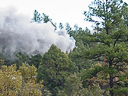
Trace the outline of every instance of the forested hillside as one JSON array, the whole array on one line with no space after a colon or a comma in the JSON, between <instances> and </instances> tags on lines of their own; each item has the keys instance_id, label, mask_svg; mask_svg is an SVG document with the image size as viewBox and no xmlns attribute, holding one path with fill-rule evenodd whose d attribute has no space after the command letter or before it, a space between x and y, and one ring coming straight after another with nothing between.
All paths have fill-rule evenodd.
<instances>
[{"instance_id":1,"label":"forested hillside","mask_svg":"<svg viewBox=\"0 0 128 96\"><path fill-rule=\"evenodd\" d=\"M15 44L8 41L6 44L9 42L11 47L6 46L8 45L1 45L2 47L0 54L0 96L128 96L128 4L120 0L94 0L89 6L89 11L85 11L83 15L85 16L85 22L92 22L93 31L87 28L83 29L76 24L75 23L74 28L71 28L69 23L63 24L60 22L59 26L56 25L49 16L44 13L42 15L36 10L34 11L34 15L30 23L37 24L41 25L41 23L50 23L53 27L55 34L51 34L51 37L47 38L47 40L39 39L41 47L34 47L31 45L37 43L32 43L26 40L24 44L22 43L18 45L21 47L18 51L15 51L19 47L15 46L15 50L13 50L12 46ZM24 47L30 43L30 47L28 48ZM55 35L58 39L51 38ZM13 54L9 55L11 51L15 52ZM60 31L56 32L58 27ZM3 42L6 42L2 36ZM1 32L6 30L0 29ZM9 29L11 32L15 30ZM44 35L41 33L43 37L48 35ZM46 24L43 28L47 27ZM29 29L30 27L24 27ZM25 51L28 50L29 52Z\"/></svg>"}]
</instances>

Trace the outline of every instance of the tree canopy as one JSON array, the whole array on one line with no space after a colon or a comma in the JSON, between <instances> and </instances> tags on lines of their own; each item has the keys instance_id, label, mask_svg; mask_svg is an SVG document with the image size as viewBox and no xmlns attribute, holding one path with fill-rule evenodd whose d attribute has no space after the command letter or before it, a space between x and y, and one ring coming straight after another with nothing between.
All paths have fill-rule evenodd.
<instances>
[{"instance_id":1,"label":"tree canopy","mask_svg":"<svg viewBox=\"0 0 128 96\"><path fill-rule=\"evenodd\" d=\"M83 50L81 54L76 55L77 59L78 57L82 58L95 59L98 61L100 61L108 64L106 73L109 74L109 80L110 92L111 96L115 96L114 95L115 90L113 92L113 89L119 90L116 84L114 84L121 81L119 80L115 82L114 81L115 78L118 77L120 78L120 72L123 71L127 64L128 60L128 52L127 48L128 46L127 42L128 38L128 27L126 21L128 18L127 16L128 12L128 8L126 3L121 0L105 0L107 1L99 0L94 0L90 6L89 4L89 11L87 12L85 11L84 13L86 22L87 21L92 22L95 24L94 29L95 33L91 33L84 39L89 42L93 42L97 43L95 46L91 47L88 49ZM124 92L124 94L127 94L127 92ZM127 87L126 85L125 87Z\"/></svg>"},{"instance_id":2,"label":"tree canopy","mask_svg":"<svg viewBox=\"0 0 128 96\"><path fill-rule=\"evenodd\" d=\"M69 58L67 54L64 53L54 45L52 45L48 51L48 52L45 53L40 64L40 65L38 69L38 73L37 77L38 83L40 80L44 80L44 85L47 86L47 87L51 92L53 95L54 96L56 96L56 94L59 89L62 90L64 86L64 83L67 77L68 76L72 73L76 71L77 67L76 69L75 66Z\"/></svg>"}]
</instances>

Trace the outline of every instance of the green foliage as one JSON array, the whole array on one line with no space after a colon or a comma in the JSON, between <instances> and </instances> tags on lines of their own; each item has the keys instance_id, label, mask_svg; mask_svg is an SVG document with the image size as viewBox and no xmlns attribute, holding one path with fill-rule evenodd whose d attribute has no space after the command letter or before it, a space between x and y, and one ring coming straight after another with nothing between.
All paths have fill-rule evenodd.
<instances>
[{"instance_id":1,"label":"green foliage","mask_svg":"<svg viewBox=\"0 0 128 96\"><path fill-rule=\"evenodd\" d=\"M72 62L68 57L68 55L64 53L54 45L52 45L49 50L49 51L45 53L42 59L41 65L40 65L38 69L38 73L37 77L38 83L40 80L44 80L44 84L53 95L54 96L56 95L57 91L57 90L61 89L59 90L63 89L65 80L66 80L67 76L68 76L75 71L76 71L75 65Z\"/></svg>"},{"instance_id":2,"label":"green foliage","mask_svg":"<svg viewBox=\"0 0 128 96\"><path fill-rule=\"evenodd\" d=\"M11 60L14 59L10 57L9 53L6 52L6 46L4 46L1 51L0 54L0 60L4 61L0 63L0 66L3 65L9 66L15 63Z\"/></svg>"},{"instance_id":3,"label":"green foliage","mask_svg":"<svg viewBox=\"0 0 128 96\"><path fill-rule=\"evenodd\" d=\"M30 63L30 58L26 53L22 53L20 52L16 54L15 55L17 59L13 62L16 63L17 67L18 70L20 65L21 67L23 63L32 65Z\"/></svg>"},{"instance_id":4,"label":"green foliage","mask_svg":"<svg viewBox=\"0 0 128 96\"><path fill-rule=\"evenodd\" d=\"M1 66L0 71L0 96L42 96L42 93L40 89L44 86L40 83L35 83L36 81L36 68L34 66L30 66L26 67L23 63L23 66L20 66L20 70L15 70L17 69L16 65L12 65L8 67L4 65Z\"/></svg>"},{"instance_id":5,"label":"green foliage","mask_svg":"<svg viewBox=\"0 0 128 96\"><path fill-rule=\"evenodd\" d=\"M86 22L87 21L92 22L95 24L94 29L95 32L93 33L94 34L90 33L83 39L88 42L96 42L98 43L94 46L84 50L83 51L80 55L78 54L77 53L76 57L81 57L90 59L94 59L102 62L106 62L108 65L108 66L105 70L109 75L110 76L109 80L110 88L112 88L113 89L116 84L115 84L114 80L118 73L119 72L124 70L124 67L121 67L126 65L128 60L128 50L127 48L128 44L126 43L128 39L128 27L126 23L128 11L125 10L128 10L127 4L125 3L121 0L113 0L109 1L109 0L104 1L100 0L95 0L89 6L89 10L88 12L84 12ZM114 96L113 90L110 90L110 92L111 96ZM103 56L103 60L102 58ZM93 75L93 72L92 73Z\"/></svg>"},{"instance_id":6,"label":"green foliage","mask_svg":"<svg viewBox=\"0 0 128 96\"><path fill-rule=\"evenodd\" d=\"M117 96L127 96L128 94L128 88L126 87L120 87L118 88L115 89L117 90L113 89L113 90L116 95Z\"/></svg>"},{"instance_id":7,"label":"green foliage","mask_svg":"<svg viewBox=\"0 0 128 96\"><path fill-rule=\"evenodd\" d=\"M110 96L108 91L106 91L102 89L101 89L99 85L94 84L92 87L90 85L89 87L84 89L85 90L82 90L84 95L81 96Z\"/></svg>"},{"instance_id":8,"label":"green foliage","mask_svg":"<svg viewBox=\"0 0 128 96\"><path fill-rule=\"evenodd\" d=\"M52 96L52 95L49 90L46 89L45 86L44 86L41 91L42 91L43 95L44 96Z\"/></svg>"},{"instance_id":9,"label":"green foliage","mask_svg":"<svg viewBox=\"0 0 128 96\"><path fill-rule=\"evenodd\" d=\"M59 23L59 26L60 30L64 28L62 23Z\"/></svg>"},{"instance_id":10,"label":"green foliage","mask_svg":"<svg viewBox=\"0 0 128 96\"><path fill-rule=\"evenodd\" d=\"M79 53L77 54L81 53L78 51L81 49L74 49L69 55L69 56L72 61L78 68L78 72L79 72L83 69L88 69L93 66L95 65L95 61L93 60L86 59L82 58L78 58L74 57L74 54Z\"/></svg>"},{"instance_id":11,"label":"green foliage","mask_svg":"<svg viewBox=\"0 0 128 96\"><path fill-rule=\"evenodd\" d=\"M102 70L103 70L103 68L99 66L95 66L95 67L89 70L87 70L87 72L85 76L84 77L85 79L90 78L94 76L96 76L96 74Z\"/></svg>"},{"instance_id":12,"label":"green foliage","mask_svg":"<svg viewBox=\"0 0 128 96\"><path fill-rule=\"evenodd\" d=\"M33 65L38 69L39 66L41 62L42 56L39 54L32 56L31 57L29 61L29 65Z\"/></svg>"},{"instance_id":13,"label":"green foliage","mask_svg":"<svg viewBox=\"0 0 128 96\"><path fill-rule=\"evenodd\" d=\"M76 24L74 26L76 32L78 29L78 25Z\"/></svg>"},{"instance_id":14,"label":"green foliage","mask_svg":"<svg viewBox=\"0 0 128 96\"><path fill-rule=\"evenodd\" d=\"M68 77L66 80L65 86L63 90L59 91L58 92L57 96L109 96L109 92L101 89L99 85L94 84L93 86L89 86L88 88L84 88L82 87L82 83L81 78L80 78L75 74L77 73L73 74L72 74L69 76Z\"/></svg>"},{"instance_id":15,"label":"green foliage","mask_svg":"<svg viewBox=\"0 0 128 96\"><path fill-rule=\"evenodd\" d=\"M16 96L16 95L20 89L22 85L22 79L19 71L16 71L16 65L7 67L8 66L3 65L2 67L1 65L0 74L0 78L1 76L0 81L0 96Z\"/></svg>"},{"instance_id":16,"label":"green foliage","mask_svg":"<svg viewBox=\"0 0 128 96\"><path fill-rule=\"evenodd\" d=\"M83 82L82 83L83 83L83 86L84 88L87 87L88 85L93 85L90 83L90 81L95 82L97 78L94 78L94 77L99 77L97 75L100 72L104 70L104 68L102 66L97 66L97 64L94 66L88 69L82 69L79 74L77 75L82 78L81 78ZM103 78L106 78L108 76L108 74L104 74L104 76L101 77L101 75L99 79L103 79ZM100 81L100 80L97 80ZM102 74L103 75L103 74ZM90 80L89 79L90 79ZM101 81L102 81L102 80Z\"/></svg>"},{"instance_id":17,"label":"green foliage","mask_svg":"<svg viewBox=\"0 0 128 96\"><path fill-rule=\"evenodd\" d=\"M43 21L43 23L51 22L50 23L55 27L55 31L57 29L56 24L57 23L53 23L52 20L53 19L48 18L50 17L44 13L42 15L44 16L39 15L41 14L37 12L39 11L35 10L34 13L34 15L31 22L35 22L40 23Z\"/></svg>"},{"instance_id":18,"label":"green foliage","mask_svg":"<svg viewBox=\"0 0 128 96\"><path fill-rule=\"evenodd\" d=\"M79 57L75 57L77 53L78 54L84 54L83 51L83 50L88 49L91 47L92 47L97 44L94 43L86 42L85 38L90 34L89 30L85 29L87 30L77 30L76 34L75 32L74 34L73 31L71 31L68 33L74 37L76 41L76 45L77 47L73 49L74 50L70 52L69 55L70 59L75 63L79 70L78 70L80 73L80 70L85 69L87 69L95 65L96 61L95 63L95 59L91 60L83 57L77 58Z\"/></svg>"},{"instance_id":19,"label":"green foliage","mask_svg":"<svg viewBox=\"0 0 128 96\"><path fill-rule=\"evenodd\" d=\"M37 10L34 11L34 16L32 20L32 21L40 23L42 20L42 15L41 17L40 12L39 14Z\"/></svg>"},{"instance_id":20,"label":"green foliage","mask_svg":"<svg viewBox=\"0 0 128 96\"><path fill-rule=\"evenodd\" d=\"M82 88L82 83L81 78L77 77L76 73L72 74L69 76L68 77L66 80L65 85L63 90L59 90L57 96L62 96L63 93L63 96L81 96L82 95L81 91L83 87Z\"/></svg>"},{"instance_id":21,"label":"green foliage","mask_svg":"<svg viewBox=\"0 0 128 96\"><path fill-rule=\"evenodd\" d=\"M67 28L65 28L67 31L68 34L70 32L72 28L71 28L69 23L66 23L65 27Z\"/></svg>"},{"instance_id":22,"label":"green foliage","mask_svg":"<svg viewBox=\"0 0 128 96\"><path fill-rule=\"evenodd\" d=\"M17 59L13 62L16 63L18 69L19 69L19 65L20 66L24 63L28 64L32 66L33 65L38 69L39 66L42 58L43 57L39 54L37 54L32 56L28 56L27 54L19 52L19 53L16 54Z\"/></svg>"},{"instance_id":23,"label":"green foliage","mask_svg":"<svg viewBox=\"0 0 128 96\"><path fill-rule=\"evenodd\" d=\"M50 21L49 16L43 13L43 19L44 23L48 23L46 22Z\"/></svg>"},{"instance_id":24,"label":"green foliage","mask_svg":"<svg viewBox=\"0 0 128 96\"><path fill-rule=\"evenodd\" d=\"M53 23L52 19L49 18L49 16L43 13L43 18L42 16L43 20L44 23L50 22L55 28L55 30L57 30L56 23Z\"/></svg>"},{"instance_id":25,"label":"green foliage","mask_svg":"<svg viewBox=\"0 0 128 96\"><path fill-rule=\"evenodd\" d=\"M94 29L92 33L88 28L84 30L77 25L74 25L75 31L70 27L69 23L66 23L66 29L69 35L73 37L76 41L76 48L68 54L64 53L54 45L52 45L48 52L45 53L43 57L38 54L34 56L29 56L25 53L20 52L16 55L17 59L13 61L7 60L8 55L5 51L5 45L3 48L1 53L0 62L0 96L42 96L40 95L47 96L105 96L128 96L128 68L127 64L128 60L128 42L127 44L128 38L128 4L120 0L94 0L89 6L89 11L84 13L86 21L93 22L93 27ZM45 23L50 22L54 26L56 31L56 23L53 23L49 16L43 13L41 16L36 9L34 12L33 22L41 23L42 20ZM63 30L63 24L61 22L58 27ZM16 66L11 64L16 63ZM45 87L41 84L43 83ZM97 62L101 62L97 64ZM41 92L42 89L42 94Z\"/></svg>"},{"instance_id":26,"label":"green foliage","mask_svg":"<svg viewBox=\"0 0 128 96\"><path fill-rule=\"evenodd\" d=\"M21 64L23 65L19 67L19 70L21 73L23 80L26 82L31 79L34 79L32 80L36 81L36 76L37 74L36 69L37 71L36 67L32 66L30 66L27 64Z\"/></svg>"}]
</instances>

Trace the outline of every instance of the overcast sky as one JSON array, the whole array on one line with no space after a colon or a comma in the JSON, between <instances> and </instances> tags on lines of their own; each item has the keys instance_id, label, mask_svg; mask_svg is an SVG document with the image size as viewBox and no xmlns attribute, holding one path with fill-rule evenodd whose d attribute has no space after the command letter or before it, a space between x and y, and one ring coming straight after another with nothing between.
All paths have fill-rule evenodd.
<instances>
[{"instance_id":1,"label":"overcast sky","mask_svg":"<svg viewBox=\"0 0 128 96\"><path fill-rule=\"evenodd\" d=\"M12 6L16 7L17 11L20 13L27 14L32 18L34 10L36 9L39 13L44 13L49 16L52 20L58 24L60 23L58 22L62 22L64 25L67 21L71 26L72 28L74 24L78 24L78 26L83 28L87 27L91 28L91 25L85 21L84 22L84 17L83 12L88 10L88 5L94 0L0 0L0 7L5 7ZM127 2L128 2L127 0L123 0Z\"/></svg>"}]
</instances>

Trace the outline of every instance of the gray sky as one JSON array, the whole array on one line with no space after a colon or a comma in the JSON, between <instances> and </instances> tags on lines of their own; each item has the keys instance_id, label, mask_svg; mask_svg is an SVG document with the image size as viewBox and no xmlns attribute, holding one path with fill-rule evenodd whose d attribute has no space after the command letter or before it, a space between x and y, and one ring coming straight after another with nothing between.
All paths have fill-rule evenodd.
<instances>
[{"instance_id":1,"label":"gray sky","mask_svg":"<svg viewBox=\"0 0 128 96\"><path fill-rule=\"evenodd\" d=\"M17 11L20 13L27 14L32 18L34 10L36 9L39 13L46 13L44 14L49 15L52 20L57 23L57 28L60 21L61 22L64 24L67 22L71 25L72 28L74 24L78 24L78 26L83 28L87 27L91 28L91 24L90 24L85 21L84 22L84 17L83 12L88 10L88 5L94 0L0 0L0 7L5 7L12 6L16 7ZM128 2L127 0L123 0L127 2Z\"/></svg>"}]
</instances>

